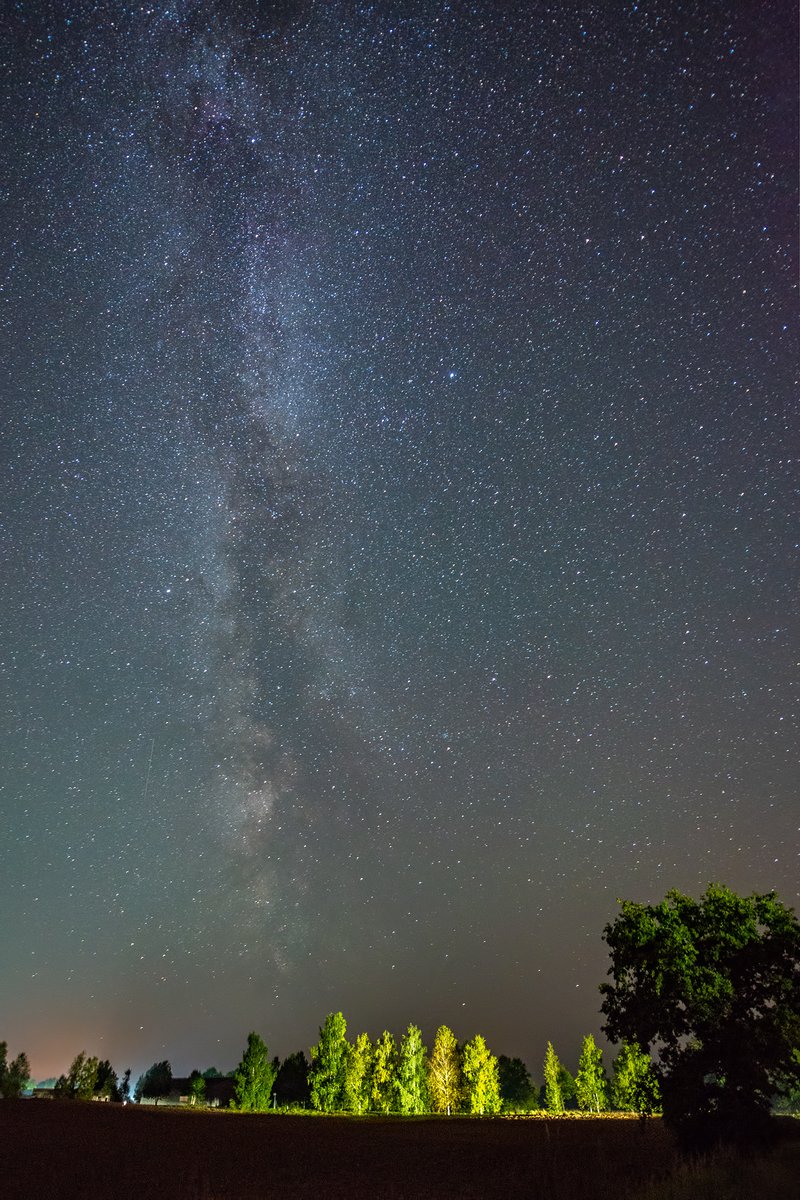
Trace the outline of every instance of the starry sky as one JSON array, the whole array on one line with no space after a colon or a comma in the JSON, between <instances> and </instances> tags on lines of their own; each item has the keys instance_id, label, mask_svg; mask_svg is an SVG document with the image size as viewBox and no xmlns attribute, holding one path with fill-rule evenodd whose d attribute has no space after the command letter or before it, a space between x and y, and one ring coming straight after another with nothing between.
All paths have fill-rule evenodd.
<instances>
[{"instance_id":1,"label":"starry sky","mask_svg":"<svg viewBox=\"0 0 800 1200\"><path fill-rule=\"evenodd\" d=\"M449 1024L460 1039L482 1031L494 1052L522 1056L538 1076L547 1038L573 1067L583 1033L600 1031L598 987L608 966L601 934L622 896L656 902L671 886L698 895L711 880L800 900L797 708L791 685L797 662L797 18L794 4L706 4L699 0L326 2L16 0L4 49L0 591L0 1014L10 1053L27 1050L37 1078L62 1071L81 1048L136 1072L167 1056L176 1070L233 1067L252 1028L281 1056L311 1045L326 1012L343 1009L351 1032Z\"/></svg>"}]
</instances>

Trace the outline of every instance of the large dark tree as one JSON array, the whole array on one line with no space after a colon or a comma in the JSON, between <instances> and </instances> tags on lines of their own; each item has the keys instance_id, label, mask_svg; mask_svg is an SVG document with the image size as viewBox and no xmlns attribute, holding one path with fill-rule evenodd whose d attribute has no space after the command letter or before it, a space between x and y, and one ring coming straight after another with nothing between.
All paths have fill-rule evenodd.
<instances>
[{"instance_id":1,"label":"large dark tree","mask_svg":"<svg viewBox=\"0 0 800 1200\"><path fill-rule=\"evenodd\" d=\"M700 1147L719 1140L736 1141L763 1135L767 1130L771 1096L800 1080L800 1065L791 1053L800 1042L800 926L793 912L777 900L774 893L740 897L722 885L711 885L698 902L673 890L657 906L624 901L620 915L603 931L610 950L612 983L601 985L606 1034L614 1041L626 1040L654 1050L659 1061L664 1117L686 1147Z\"/></svg>"},{"instance_id":2,"label":"large dark tree","mask_svg":"<svg viewBox=\"0 0 800 1200\"><path fill-rule=\"evenodd\" d=\"M82 1051L74 1058L67 1074L59 1077L55 1085L54 1092L57 1098L87 1101L92 1099L98 1087L98 1075L101 1061L95 1056L87 1056L86 1052ZM111 1068L109 1063L104 1062L102 1066Z\"/></svg>"},{"instance_id":3,"label":"large dark tree","mask_svg":"<svg viewBox=\"0 0 800 1200\"><path fill-rule=\"evenodd\" d=\"M153 1064L137 1083L136 1090L137 1099L142 1097L154 1099L157 1105L159 1099L169 1094L172 1084L172 1072L170 1063L166 1060Z\"/></svg>"},{"instance_id":4,"label":"large dark tree","mask_svg":"<svg viewBox=\"0 0 800 1200\"><path fill-rule=\"evenodd\" d=\"M501 1054L498 1059L498 1069L500 1094L504 1109L511 1111L533 1109L537 1107L537 1092L525 1063L519 1057L511 1058Z\"/></svg>"},{"instance_id":5,"label":"large dark tree","mask_svg":"<svg viewBox=\"0 0 800 1200\"><path fill-rule=\"evenodd\" d=\"M0 1097L8 1099L18 1098L29 1083L30 1069L27 1057L24 1052L19 1054L10 1064L7 1060L7 1046L6 1042L0 1042Z\"/></svg>"},{"instance_id":6,"label":"large dark tree","mask_svg":"<svg viewBox=\"0 0 800 1200\"><path fill-rule=\"evenodd\" d=\"M308 1105L310 1098L310 1092L308 1079L309 1069L309 1064L303 1051L297 1051L283 1060L277 1074L274 1086L278 1104L285 1106L290 1105Z\"/></svg>"},{"instance_id":7,"label":"large dark tree","mask_svg":"<svg viewBox=\"0 0 800 1200\"><path fill-rule=\"evenodd\" d=\"M95 1096L104 1099L117 1101L121 1099L121 1092L118 1077L109 1060L101 1060L98 1064L94 1093Z\"/></svg>"}]
</instances>

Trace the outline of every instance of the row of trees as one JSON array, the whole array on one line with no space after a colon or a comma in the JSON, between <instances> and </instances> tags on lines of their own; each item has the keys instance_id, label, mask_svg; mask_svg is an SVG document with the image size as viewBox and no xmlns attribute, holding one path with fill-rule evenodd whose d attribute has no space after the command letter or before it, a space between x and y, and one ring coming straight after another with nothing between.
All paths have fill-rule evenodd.
<instances>
[{"instance_id":1,"label":"row of trees","mask_svg":"<svg viewBox=\"0 0 800 1200\"><path fill-rule=\"evenodd\" d=\"M55 1082L54 1093L57 1097L64 1099L91 1100L111 1100L125 1103L130 1097L131 1068L125 1071L121 1081L108 1060L101 1060L82 1051L74 1059L67 1073L60 1076Z\"/></svg>"},{"instance_id":2,"label":"row of trees","mask_svg":"<svg viewBox=\"0 0 800 1200\"><path fill-rule=\"evenodd\" d=\"M460 1045L450 1028L440 1025L429 1053L418 1026L410 1024L399 1042L386 1030L373 1043L364 1031L348 1042L345 1018L340 1011L325 1018L309 1063L301 1051L281 1062L271 1057L261 1036L251 1032L241 1061L234 1074L235 1106L243 1111L264 1111L276 1104L310 1106L320 1112L425 1114L431 1112L449 1115L458 1112L477 1114L542 1109L557 1114L570 1107L597 1113L613 1108L626 1111L653 1111L659 1103L658 1084L650 1057L637 1046L624 1043L615 1061L611 1080L606 1076L602 1054L591 1035L584 1039L576 1077L569 1074L549 1042L543 1064L544 1084L537 1089L523 1060L493 1055L481 1034ZM142 1094L155 1094L148 1079Z\"/></svg>"},{"instance_id":3,"label":"row of trees","mask_svg":"<svg viewBox=\"0 0 800 1200\"><path fill-rule=\"evenodd\" d=\"M524 1062L494 1057L480 1034L460 1046L449 1027L440 1026L429 1054L418 1026L410 1025L398 1044L387 1030L373 1044L364 1032L349 1043L345 1019L340 1012L327 1016L308 1064L302 1052L280 1063L253 1032L234 1076L235 1106L247 1112L264 1110L281 1088L281 1102L309 1103L322 1112L483 1113L540 1106L556 1114L571 1105L596 1113L610 1107L648 1113L660 1103L666 1120L688 1147L767 1134L769 1112L777 1095L793 1105L800 1094L800 922L772 893L742 897L714 883L698 901L674 891L656 906L623 901L620 913L602 934L609 947L611 981L600 986L605 1034L621 1047L609 1081L593 1037L584 1038L577 1074L573 1080L548 1042L542 1091L537 1094ZM130 1071L120 1084L109 1063L81 1054L56 1084L57 1094L75 1098L128 1095ZM0 1095L13 1098L24 1090L30 1070L24 1053L8 1064L6 1043L0 1043ZM137 1084L138 1096L158 1096L170 1088L171 1070L167 1062L154 1065ZM206 1083L195 1071L190 1091L201 1102Z\"/></svg>"},{"instance_id":4,"label":"row of trees","mask_svg":"<svg viewBox=\"0 0 800 1200\"><path fill-rule=\"evenodd\" d=\"M481 1034L460 1045L449 1027L440 1025L429 1053L419 1028L411 1023L398 1044L387 1030L373 1043L365 1032L348 1042L345 1016L336 1012L325 1019L309 1061L301 1050L280 1061L256 1032L250 1033L239 1066L227 1075L233 1082L232 1107L244 1112L261 1112L273 1107L308 1107L323 1112L424 1114L521 1112L540 1109L557 1114L573 1107L590 1113L614 1110L649 1112L658 1106L658 1085L650 1057L636 1046L625 1043L614 1061L611 1080L606 1075L601 1052L590 1034L584 1039L576 1076L572 1077L548 1041L543 1067L543 1085L537 1088L523 1060L492 1054ZM131 1070L118 1077L110 1062L81 1052L54 1085L54 1094L61 1099L126 1101L165 1098L173 1088L172 1068L167 1059L153 1064L139 1079L131 1097ZM2 1043L2 1095L18 1096L28 1083L27 1059L22 1055L7 1069ZM187 1083L191 1105L205 1104L207 1080L223 1077L214 1067L192 1072Z\"/></svg>"}]
</instances>

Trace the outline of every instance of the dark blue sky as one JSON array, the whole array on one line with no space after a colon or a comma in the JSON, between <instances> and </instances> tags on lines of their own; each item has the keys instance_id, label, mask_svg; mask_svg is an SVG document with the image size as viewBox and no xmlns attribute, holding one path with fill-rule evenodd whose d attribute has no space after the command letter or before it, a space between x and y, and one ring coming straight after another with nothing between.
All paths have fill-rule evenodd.
<instances>
[{"instance_id":1,"label":"dark blue sky","mask_svg":"<svg viewBox=\"0 0 800 1200\"><path fill-rule=\"evenodd\" d=\"M234 1065L252 1028L280 1055L311 1044L325 1012L342 1008L353 1032L450 1024L461 1039L482 1031L494 1052L522 1055L537 1076L548 1037L571 1066L584 1032L598 1033L603 931L621 897L656 901L672 886L697 894L712 879L798 901L797 707L791 688L797 641L796 14L791 4L724 6L672 0L632 3L196 4L152 5L16 3L3 105L5 174L0 605L2 1038L30 1055L37 1076L60 1072L82 1047L137 1071L166 1055L176 1070Z\"/></svg>"}]
</instances>

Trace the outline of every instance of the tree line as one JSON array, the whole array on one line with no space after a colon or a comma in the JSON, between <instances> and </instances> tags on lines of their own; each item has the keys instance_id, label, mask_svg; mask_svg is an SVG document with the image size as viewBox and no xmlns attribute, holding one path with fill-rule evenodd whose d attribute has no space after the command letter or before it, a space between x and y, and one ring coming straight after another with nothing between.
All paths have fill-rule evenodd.
<instances>
[{"instance_id":1,"label":"tree line","mask_svg":"<svg viewBox=\"0 0 800 1200\"><path fill-rule=\"evenodd\" d=\"M652 1060L639 1046L624 1042L613 1063L611 1078L606 1074L602 1053L591 1034L584 1037L575 1077L561 1062L549 1041L542 1066L543 1083L537 1087L522 1059L494 1055L480 1033L461 1044L447 1025L439 1026L430 1050L425 1046L420 1028L411 1023L399 1041L387 1029L373 1042L365 1031L348 1041L345 1017L339 1012L328 1015L319 1030L319 1039L308 1057L300 1050L282 1060L271 1056L263 1037L251 1031L239 1065L226 1076L232 1080L232 1108L244 1112L264 1112L272 1108L304 1108L324 1113L421 1115L462 1113L480 1115L541 1110L555 1114L571 1109L598 1113L610 1110L644 1112L657 1111L659 1100L658 1084ZM81 1051L54 1084L53 1094L61 1099L132 1101L164 1099L173 1089L173 1073L168 1059L155 1063L139 1078L132 1092L130 1068L119 1078L110 1063ZM188 1079L188 1102L199 1107L206 1103L206 1083L223 1075L214 1067L192 1072ZM15 1079L28 1073L24 1054L17 1063ZM21 1085L2 1094L19 1094L27 1079Z\"/></svg>"},{"instance_id":2,"label":"tree line","mask_svg":"<svg viewBox=\"0 0 800 1200\"><path fill-rule=\"evenodd\" d=\"M712 884L698 901L673 890L656 906L623 901L620 914L603 930L610 954L609 983L601 984L603 1032L620 1047L608 1078L601 1053L591 1034L583 1039L577 1073L573 1078L548 1042L538 1089L521 1059L493 1055L480 1033L461 1045L447 1025L440 1026L429 1051L417 1026L410 1024L398 1042L386 1029L373 1043L365 1032L348 1041L346 1020L341 1012L327 1015L308 1061L301 1050L283 1061L271 1057L261 1036L252 1032L233 1078L233 1106L247 1112L260 1112L276 1104L308 1106L319 1112L477 1114L543 1109L554 1114L571 1107L597 1114L610 1108L647 1113L659 1108L686 1148L700 1148L718 1140L739 1142L767 1136L770 1112L777 1099L785 1108L800 1108L800 926L793 912L771 893L741 897L722 885ZM80 1053L55 1084L56 1095L74 1099L130 1097L130 1070L119 1080L109 1062ZM24 1052L8 1063L6 1043L0 1043L0 1096L19 1097L29 1081L28 1061ZM155 1063L136 1084L134 1099L166 1096L173 1085L170 1063ZM188 1082L191 1101L202 1104L207 1081L219 1071L193 1072Z\"/></svg>"}]
</instances>

